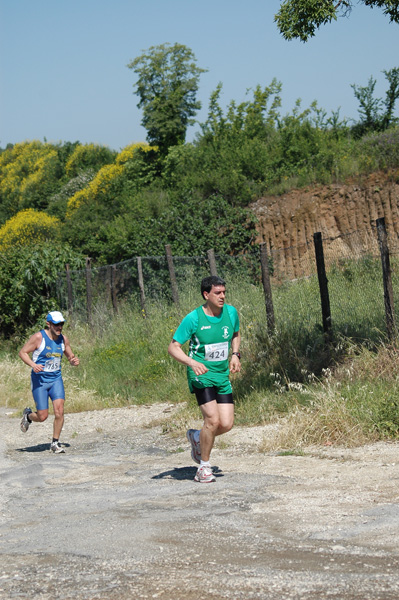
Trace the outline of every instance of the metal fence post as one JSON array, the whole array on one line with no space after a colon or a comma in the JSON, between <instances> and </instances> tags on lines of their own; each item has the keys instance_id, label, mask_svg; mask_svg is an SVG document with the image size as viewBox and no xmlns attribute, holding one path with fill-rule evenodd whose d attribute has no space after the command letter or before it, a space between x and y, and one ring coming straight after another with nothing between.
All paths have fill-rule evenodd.
<instances>
[{"instance_id":1,"label":"metal fence post","mask_svg":"<svg viewBox=\"0 0 399 600\"><path fill-rule=\"evenodd\" d=\"M378 240L380 250L383 276L384 296L385 314L388 339L392 341L396 335L395 319L394 314L394 308L393 293L390 262L389 252L387 240L387 233L385 225L385 220L383 217L376 220Z\"/></svg>"},{"instance_id":2,"label":"metal fence post","mask_svg":"<svg viewBox=\"0 0 399 600\"><path fill-rule=\"evenodd\" d=\"M141 257L137 257L137 261L138 279L140 294L140 300L143 317L146 318L145 298L144 285L142 266L142 261Z\"/></svg>"},{"instance_id":3,"label":"metal fence post","mask_svg":"<svg viewBox=\"0 0 399 600\"><path fill-rule=\"evenodd\" d=\"M323 326L323 330L327 337L330 338L332 333L331 329L332 327L329 295L328 290L328 280L326 275L322 237L321 231L313 234L314 243L318 278L321 302Z\"/></svg>"},{"instance_id":4,"label":"metal fence post","mask_svg":"<svg viewBox=\"0 0 399 600\"><path fill-rule=\"evenodd\" d=\"M67 292L67 304L68 312L72 310L73 300L72 285L70 273L70 266L68 263L66 266Z\"/></svg>"},{"instance_id":5,"label":"metal fence post","mask_svg":"<svg viewBox=\"0 0 399 600\"><path fill-rule=\"evenodd\" d=\"M271 334L275 329L275 322L274 309L273 305L271 288L268 255L266 245L265 243L260 243L260 255L262 278L265 300L267 318L268 330Z\"/></svg>"},{"instance_id":6,"label":"metal fence post","mask_svg":"<svg viewBox=\"0 0 399 600\"><path fill-rule=\"evenodd\" d=\"M87 314L87 320L90 326L92 323L92 292L91 269L91 260L88 256L86 259L86 267L85 271L86 279L86 292Z\"/></svg>"}]
</instances>

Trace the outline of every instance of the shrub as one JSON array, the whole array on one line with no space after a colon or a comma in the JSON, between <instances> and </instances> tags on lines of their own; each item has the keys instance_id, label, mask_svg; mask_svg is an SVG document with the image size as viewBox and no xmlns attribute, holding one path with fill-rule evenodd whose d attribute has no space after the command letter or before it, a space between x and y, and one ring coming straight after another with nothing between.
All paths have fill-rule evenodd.
<instances>
[{"instance_id":1,"label":"shrub","mask_svg":"<svg viewBox=\"0 0 399 600\"><path fill-rule=\"evenodd\" d=\"M145 155L146 153L153 154L158 152L158 148L156 146L152 146L146 143L135 143L127 146L117 155L115 163L120 164L124 164L131 160L135 160L139 157Z\"/></svg>"},{"instance_id":2,"label":"shrub","mask_svg":"<svg viewBox=\"0 0 399 600\"><path fill-rule=\"evenodd\" d=\"M111 150L107 147L93 144L82 145L78 144L66 163L65 169L66 175L70 178L75 177L87 170L93 169L97 171L106 165L112 164L114 161L116 156L116 152Z\"/></svg>"},{"instance_id":3,"label":"shrub","mask_svg":"<svg viewBox=\"0 0 399 600\"><path fill-rule=\"evenodd\" d=\"M151 215L138 205L124 215L119 215L102 230L107 239L107 250L120 260L134 256L154 256L165 255L165 244L170 244L173 253L179 256L199 256L206 253L211 247L219 254L233 254L248 250L255 239L256 231L255 226L256 216L248 209L232 207L223 197L215 196L205 199L187 195L169 204L165 201L165 208L161 214L156 215L156 210L161 207L162 200L159 196L153 199L153 214ZM150 201L148 192L145 197Z\"/></svg>"},{"instance_id":4,"label":"shrub","mask_svg":"<svg viewBox=\"0 0 399 600\"><path fill-rule=\"evenodd\" d=\"M61 174L58 153L55 147L49 144L43 144L37 141L18 143L11 149L7 150L0 154L0 222L4 222L22 208L42 208L46 206L48 197L59 188L59 179Z\"/></svg>"},{"instance_id":5,"label":"shrub","mask_svg":"<svg viewBox=\"0 0 399 600\"><path fill-rule=\"evenodd\" d=\"M47 243L19 247L15 246L10 247L1 254L0 267L0 334L10 337L21 334L28 328L36 324L39 319L43 319L49 310L57 308L58 303L55 296L54 283L57 278L58 272L64 270L67 263L73 268L83 268L84 259L68 245L61 246Z\"/></svg>"},{"instance_id":6,"label":"shrub","mask_svg":"<svg viewBox=\"0 0 399 600\"><path fill-rule=\"evenodd\" d=\"M102 199L102 197L106 197L112 185L121 175L123 171L123 166L113 164L102 167L94 179L90 182L88 186L74 194L69 200L67 206L67 217L71 216L73 212L83 204L87 203L93 200L99 203Z\"/></svg>"},{"instance_id":7,"label":"shrub","mask_svg":"<svg viewBox=\"0 0 399 600\"><path fill-rule=\"evenodd\" d=\"M395 168L399 167L399 127L395 127L383 132L367 135L358 142L358 147L359 153L362 158L362 167L366 172L374 170Z\"/></svg>"},{"instance_id":8,"label":"shrub","mask_svg":"<svg viewBox=\"0 0 399 600\"><path fill-rule=\"evenodd\" d=\"M33 243L38 244L46 240L58 238L60 221L55 217L50 216L44 212L37 211L33 209L27 209L20 212L5 223L0 229L0 249L4 251L9 248L17 246L26 246Z\"/></svg>"},{"instance_id":9,"label":"shrub","mask_svg":"<svg viewBox=\"0 0 399 600\"><path fill-rule=\"evenodd\" d=\"M62 220L65 220L65 217L67 208L67 204L70 198L80 191L84 189L96 175L95 169L88 169L86 171L71 179L55 194L49 199L47 210L48 213L58 217Z\"/></svg>"}]
</instances>

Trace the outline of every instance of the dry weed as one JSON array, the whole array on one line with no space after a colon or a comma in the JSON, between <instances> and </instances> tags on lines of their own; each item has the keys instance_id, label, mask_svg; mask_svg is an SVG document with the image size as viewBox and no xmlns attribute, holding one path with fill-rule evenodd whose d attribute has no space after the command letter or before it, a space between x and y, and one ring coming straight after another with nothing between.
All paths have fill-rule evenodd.
<instances>
[{"instance_id":1,"label":"dry weed","mask_svg":"<svg viewBox=\"0 0 399 600\"><path fill-rule=\"evenodd\" d=\"M22 409L33 404L30 382L30 369L21 361L9 356L4 356L0 361L0 405L9 408ZM79 388L73 380L66 374L64 378L66 393L66 410L69 412L78 412L97 409L105 407L102 401L97 395L95 391Z\"/></svg>"},{"instance_id":2,"label":"dry weed","mask_svg":"<svg viewBox=\"0 0 399 600\"><path fill-rule=\"evenodd\" d=\"M398 370L399 348L393 346L382 344L378 347L378 353L364 346L361 349L355 348L353 355L349 354L348 358L344 364L338 366L334 371L334 378L338 381L347 380L345 381L363 380L368 381L377 379L390 380L398 380Z\"/></svg>"},{"instance_id":3,"label":"dry weed","mask_svg":"<svg viewBox=\"0 0 399 600\"><path fill-rule=\"evenodd\" d=\"M104 407L104 403L102 399L98 397L97 393L92 390L81 389L77 385L73 385L69 382L66 386L66 393L65 410L69 413L75 413L103 409Z\"/></svg>"},{"instance_id":4,"label":"dry weed","mask_svg":"<svg viewBox=\"0 0 399 600\"><path fill-rule=\"evenodd\" d=\"M297 407L286 417L276 420L275 426L268 431L259 447L260 451L265 452L285 450L292 451L315 445L342 445L348 447L360 446L371 439L364 434L361 424L355 422L352 416L347 409L345 400L337 392L330 388L324 390L325 394L321 394L314 401L312 407Z\"/></svg>"},{"instance_id":5,"label":"dry weed","mask_svg":"<svg viewBox=\"0 0 399 600\"><path fill-rule=\"evenodd\" d=\"M32 399L30 387L30 370L22 361L13 359L9 356L3 356L0 362L0 405L6 407L19 408L23 408L31 403Z\"/></svg>"}]
</instances>

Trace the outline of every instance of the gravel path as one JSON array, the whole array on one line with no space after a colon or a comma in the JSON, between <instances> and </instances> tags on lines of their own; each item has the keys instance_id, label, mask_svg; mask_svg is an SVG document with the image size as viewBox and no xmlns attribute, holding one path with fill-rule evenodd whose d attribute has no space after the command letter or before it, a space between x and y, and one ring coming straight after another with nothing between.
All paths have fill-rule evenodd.
<instances>
[{"instance_id":1,"label":"gravel path","mask_svg":"<svg viewBox=\"0 0 399 600\"><path fill-rule=\"evenodd\" d=\"M193 482L195 470L185 438L162 434L161 426L150 424L173 414L174 408L165 404L67 415L62 438L67 454L55 456L48 451L53 419L43 424L33 424L25 435L19 431L19 419L9 410L0 408L0 599L23 598L42 600L129 600L159 598L163 600L274 599L398 600L399 596L399 457L399 444L375 444L358 449L312 448L303 456L261 455L256 449L268 428L236 428L224 437L224 442L212 454L217 482L209 485Z\"/></svg>"}]
</instances>

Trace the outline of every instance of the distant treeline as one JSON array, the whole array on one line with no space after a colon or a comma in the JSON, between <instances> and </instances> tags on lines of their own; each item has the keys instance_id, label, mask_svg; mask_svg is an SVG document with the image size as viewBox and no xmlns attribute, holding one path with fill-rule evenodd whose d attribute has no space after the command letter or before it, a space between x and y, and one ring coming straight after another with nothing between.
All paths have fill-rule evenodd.
<instances>
[{"instance_id":1,"label":"distant treeline","mask_svg":"<svg viewBox=\"0 0 399 600\"><path fill-rule=\"evenodd\" d=\"M338 111L330 116L315 103L304 110L299 100L290 114L281 115L281 84L275 80L265 88L257 87L248 100L240 104L232 101L224 111L221 107L221 85L211 94L208 116L194 142L176 144L161 152L158 146L145 143L131 144L119 152L97 145L66 142L54 144L34 140L8 146L0 152L0 333L11 335L20 326L30 326L54 301L50 292L51 284L67 262L71 268L83 268L85 257L90 257L93 265L111 264L136 256L162 256L167 243L178 257L202 255L210 248L223 255L242 253L251 248L255 238L256 218L247 205L263 195L279 195L292 188L318 183L344 181L347 177L384 169L396 169L399 165L399 129L391 109L390 118L384 120L388 109L381 100L373 114L367 111L367 88L354 88L360 103L359 122L352 123L340 118Z\"/></svg>"}]
</instances>

